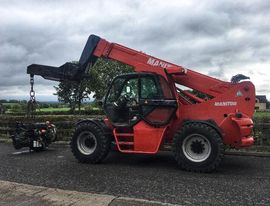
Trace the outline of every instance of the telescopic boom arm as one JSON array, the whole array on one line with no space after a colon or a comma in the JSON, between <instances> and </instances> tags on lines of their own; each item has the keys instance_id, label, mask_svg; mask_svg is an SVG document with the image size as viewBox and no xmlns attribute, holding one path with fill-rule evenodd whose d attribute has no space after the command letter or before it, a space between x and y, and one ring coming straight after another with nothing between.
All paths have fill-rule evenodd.
<instances>
[{"instance_id":1,"label":"telescopic boom arm","mask_svg":"<svg viewBox=\"0 0 270 206\"><path fill-rule=\"evenodd\" d=\"M27 73L31 75L39 75L46 79L60 81L65 80L80 81L87 76L88 70L95 64L97 57L103 57L112 59L133 66L135 72L151 72L159 74L166 78L167 74L170 74L173 80L177 83L210 95L213 97L227 90L230 83L219 80L211 77L177 65L157 58L146 54L142 52L131 49L116 43L111 43L95 35L90 35L82 53L78 64L68 62L59 67L34 64L28 66Z\"/></svg>"}]
</instances>

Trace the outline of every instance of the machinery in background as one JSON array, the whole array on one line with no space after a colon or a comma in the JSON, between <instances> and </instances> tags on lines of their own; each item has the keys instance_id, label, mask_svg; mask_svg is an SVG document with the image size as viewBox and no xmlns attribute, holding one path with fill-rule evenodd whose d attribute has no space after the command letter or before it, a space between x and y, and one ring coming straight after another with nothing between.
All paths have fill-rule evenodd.
<instances>
[{"instance_id":1,"label":"machinery in background","mask_svg":"<svg viewBox=\"0 0 270 206\"><path fill-rule=\"evenodd\" d=\"M56 141L57 136L56 135L56 128L54 124L52 124L48 121L44 122L46 123L26 123L16 122L16 127L15 131L11 135L12 142L15 149L20 149L24 147L29 147L30 150L37 151L41 151L47 149L50 144L55 141Z\"/></svg>"}]
</instances>

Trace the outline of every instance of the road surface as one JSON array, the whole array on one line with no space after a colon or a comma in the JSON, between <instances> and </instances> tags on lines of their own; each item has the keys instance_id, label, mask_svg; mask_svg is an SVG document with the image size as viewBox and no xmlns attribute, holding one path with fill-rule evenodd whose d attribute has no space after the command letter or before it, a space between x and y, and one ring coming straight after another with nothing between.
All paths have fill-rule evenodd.
<instances>
[{"instance_id":1,"label":"road surface","mask_svg":"<svg viewBox=\"0 0 270 206\"><path fill-rule=\"evenodd\" d=\"M99 194L144 199L182 205L270 205L270 157L264 157L240 156L227 155L218 171L210 174L205 174L186 172L181 170L177 167L172 155L168 152L163 152L155 156L149 155L126 155L115 152L111 153L104 163L95 165L87 164L81 164L76 161L70 151L69 147L56 145L52 146L48 151L36 153L29 153L27 148L17 151L9 144L0 143L0 180L54 188Z\"/></svg>"}]
</instances>

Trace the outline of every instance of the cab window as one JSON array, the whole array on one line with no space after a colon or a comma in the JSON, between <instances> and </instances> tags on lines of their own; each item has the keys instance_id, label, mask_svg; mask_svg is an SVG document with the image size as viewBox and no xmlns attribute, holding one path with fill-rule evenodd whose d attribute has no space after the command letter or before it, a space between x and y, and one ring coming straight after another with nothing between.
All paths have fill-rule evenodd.
<instances>
[{"instance_id":1,"label":"cab window","mask_svg":"<svg viewBox=\"0 0 270 206\"><path fill-rule=\"evenodd\" d=\"M148 77L142 77L141 80L141 98L144 99L153 99L160 98L160 94L161 95L158 91L158 89L155 81L154 78Z\"/></svg>"}]
</instances>

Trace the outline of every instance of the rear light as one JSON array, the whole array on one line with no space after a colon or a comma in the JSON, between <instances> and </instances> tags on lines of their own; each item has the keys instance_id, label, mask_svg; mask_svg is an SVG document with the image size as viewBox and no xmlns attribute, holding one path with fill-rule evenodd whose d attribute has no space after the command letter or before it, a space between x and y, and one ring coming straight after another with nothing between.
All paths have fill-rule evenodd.
<instances>
[{"instance_id":1,"label":"rear light","mask_svg":"<svg viewBox=\"0 0 270 206\"><path fill-rule=\"evenodd\" d=\"M46 131L47 130L43 129L42 128L41 133L46 133Z\"/></svg>"}]
</instances>

